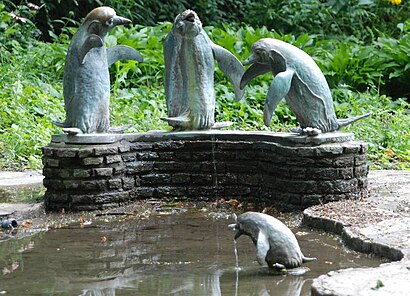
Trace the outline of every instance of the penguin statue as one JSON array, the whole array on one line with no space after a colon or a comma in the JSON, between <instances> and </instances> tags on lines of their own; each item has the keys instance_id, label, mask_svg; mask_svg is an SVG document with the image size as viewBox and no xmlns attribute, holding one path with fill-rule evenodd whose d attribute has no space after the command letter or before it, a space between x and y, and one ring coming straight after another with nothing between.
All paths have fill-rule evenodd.
<instances>
[{"instance_id":1,"label":"penguin statue","mask_svg":"<svg viewBox=\"0 0 410 296\"><path fill-rule=\"evenodd\" d=\"M105 39L109 31L117 25L126 25L132 23L129 19L122 17L116 15L114 9L107 7L99 7L92 10L86 17L83 23L73 37L67 53L64 71L63 86L63 91L66 115L66 120L63 122L52 122L63 128L63 131L70 134L116 132L122 129L110 128L109 117L110 87L109 66L119 60L135 60L139 62L143 61L141 54L131 47L118 45L108 48L105 45Z\"/></svg>"},{"instance_id":2,"label":"penguin statue","mask_svg":"<svg viewBox=\"0 0 410 296\"><path fill-rule=\"evenodd\" d=\"M295 115L300 124L300 128L294 129L296 132L310 136L315 136L321 133L333 132L360 119L370 115L369 113L352 118L342 119L337 119L333 104L332 95L324 75L313 59L307 53L296 47L280 40L269 38L264 38L255 42L251 47L252 54L243 62L244 66L251 64L242 77L240 85L242 90L248 82L259 75L270 72L275 76L267 93L266 98L264 112L264 122L266 126L270 126L271 120L275 109L279 102L284 98Z\"/></svg>"},{"instance_id":3,"label":"penguin statue","mask_svg":"<svg viewBox=\"0 0 410 296\"><path fill-rule=\"evenodd\" d=\"M232 53L211 41L202 27L202 23L196 13L191 10L187 10L177 15L173 27L167 36L164 42L165 84L165 91L169 118L162 118L177 131L190 130L204 130L214 128L222 128L230 123L215 123L214 116L215 111L214 64L216 60L220 68L232 81L235 94L237 101L242 98L244 91L240 89L239 84L244 71L242 64Z\"/></svg>"}]
</instances>

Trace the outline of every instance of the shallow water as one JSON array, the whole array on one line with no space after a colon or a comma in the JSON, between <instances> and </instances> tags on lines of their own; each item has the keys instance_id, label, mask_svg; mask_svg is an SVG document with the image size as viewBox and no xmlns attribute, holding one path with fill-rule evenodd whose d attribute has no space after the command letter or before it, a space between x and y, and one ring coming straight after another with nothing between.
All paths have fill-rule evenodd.
<instances>
[{"instance_id":1,"label":"shallow water","mask_svg":"<svg viewBox=\"0 0 410 296\"><path fill-rule=\"evenodd\" d=\"M312 279L329 271L347 267L376 266L380 264L381 260L345 250L341 245L338 237L302 228L293 228L305 256L317 257L318 261L305 264L311 270L303 275L272 276L267 273L267 269L259 266L255 259L256 254L254 245L248 237L242 236L237 242L239 269L236 268L233 237L235 233L226 226L235 221L230 215L189 211L184 213L168 215L156 215L144 220L134 218L105 222L95 222L90 226L81 228L79 224L65 228L55 229L18 240L10 240L0 243L0 292L10 295L216 295L309 295Z\"/></svg>"}]
</instances>

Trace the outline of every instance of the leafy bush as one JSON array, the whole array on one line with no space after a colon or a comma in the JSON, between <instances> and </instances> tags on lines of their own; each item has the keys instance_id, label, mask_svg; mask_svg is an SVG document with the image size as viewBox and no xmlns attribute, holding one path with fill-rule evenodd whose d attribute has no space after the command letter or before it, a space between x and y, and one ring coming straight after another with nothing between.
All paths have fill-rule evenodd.
<instances>
[{"instance_id":1,"label":"leafy bush","mask_svg":"<svg viewBox=\"0 0 410 296\"><path fill-rule=\"evenodd\" d=\"M0 37L1 45L0 74L2 78L0 82L0 155L0 167L15 168L39 168L41 164L41 157L40 148L49 142L51 134L59 131L51 125L51 118L62 113L60 106L61 87L55 78L61 77L61 73L52 72L57 69L52 63L53 57L50 47L58 47L42 43L28 37L33 25L28 19L24 22L11 17L9 13L4 10L4 6L0 2ZM27 35L24 39L23 33Z\"/></svg>"},{"instance_id":2,"label":"leafy bush","mask_svg":"<svg viewBox=\"0 0 410 296\"><path fill-rule=\"evenodd\" d=\"M326 39L317 34L280 34L265 27L255 28L251 26L226 25L210 26L204 28L213 41L236 54L241 61L249 55L251 45L257 40L264 37L277 38L293 44L309 53L317 62L326 75L333 93L337 117L342 118L373 112L372 116L346 128L354 132L357 138L369 142L369 155L375 168L410 168L409 118L409 105L404 98L408 98L409 52L409 20L399 26L399 34L392 36L380 32L370 43L353 36L340 36L334 39ZM41 147L49 143L51 135L62 131L51 125L51 119L63 119L62 75L67 47L76 28L63 27L60 35L51 34L53 42L47 43L36 41L32 22L22 23L11 17L8 10L0 3L0 107L0 168L14 169L19 168L41 168ZM164 89L164 64L161 44L172 25L168 22L154 26L117 27L107 38L107 45L124 44L134 47L143 54L145 61L139 64L134 61L123 61L115 63L110 69L111 81L111 122L112 126L132 124L130 132L170 128L158 118L166 116L166 109ZM270 128L263 126L262 115L265 97L273 76L268 73L252 81L247 87L244 101L235 102L231 83L218 69L215 73L215 88L217 96L216 117L217 121L233 121L235 129L246 129L287 130L297 124L296 119L285 103L280 103L276 110ZM402 86L393 99L387 95L394 89L393 85ZM136 1L122 5L134 5L141 2ZM221 5L222 1L215 1L210 4ZM67 18L66 23L74 23Z\"/></svg>"},{"instance_id":3,"label":"leafy bush","mask_svg":"<svg viewBox=\"0 0 410 296\"><path fill-rule=\"evenodd\" d=\"M396 6L392 5L386 0L307 0L303 1L295 0L263 0L261 1L251 1L244 22L257 26L266 26L271 29L284 33L291 33L296 34L307 33L319 35L323 38L328 38L332 35L354 36L362 40L371 40L378 30L390 35L396 35L400 32L397 28L397 24L402 23L409 17L410 11L410 6L405 4Z\"/></svg>"},{"instance_id":4,"label":"leafy bush","mask_svg":"<svg viewBox=\"0 0 410 296\"><path fill-rule=\"evenodd\" d=\"M318 40L313 40L313 46L305 49L308 53L312 55L323 71L331 88L336 88L338 85L347 84L359 91L364 91L370 88L380 89L381 93L391 96L395 98L406 97L410 96L410 85L408 82L410 79L410 19L403 24L400 24L401 32L397 38L390 37L384 34L376 39L371 43L366 43L354 37L348 37L341 40L336 39Z\"/></svg>"},{"instance_id":5,"label":"leafy bush","mask_svg":"<svg viewBox=\"0 0 410 296\"><path fill-rule=\"evenodd\" d=\"M360 93L353 91L345 86L333 90L333 96L335 100L335 108L339 118L343 118L347 115L357 115L372 112L370 116L357 123L345 127L345 130L354 133L356 138L369 143L369 158L372 163L371 167L374 169L410 169L410 131L408 124L410 117L410 104L404 99L398 99L394 101L389 97L381 95L374 91ZM341 103L337 102L344 101Z\"/></svg>"}]
</instances>

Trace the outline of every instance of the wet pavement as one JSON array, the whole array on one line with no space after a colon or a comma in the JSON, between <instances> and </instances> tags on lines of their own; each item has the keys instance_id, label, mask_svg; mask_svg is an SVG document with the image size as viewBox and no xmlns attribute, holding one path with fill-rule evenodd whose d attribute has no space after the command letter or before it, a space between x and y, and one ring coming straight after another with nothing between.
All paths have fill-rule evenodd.
<instances>
[{"instance_id":1,"label":"wet pavement","mask_svg":"<svg viewBox=\"0 0 410 296\"><path fill-rule=\"evenodd\" d=\"M0 211L2 210L1 205L3 203L13 203L17 202L21 203L28 199L28 200L33 199L43 194L45 190L43 186L43 176L41 171L28 171L20 172L0 171Z\"/></svg>"},{"instance_id":2,"label":"wet pavement","mask_svg":"<svg viewBox=\"0 0 410 296\"><path fill-rule=\"evenodd\" d=\"M341 235L344 244L351 249L362 252L375 254L396 262L386 264L377 268L365 269L354 269L335 272L325 275L314 281L311 295L405 295L409 291L410 273L410 171L369 171L369 184L370 196L362 200L348 200L311 207L305 210L303 221L305 225ZM347 281L349 285L340 284Z\"/></svg>"},{"instance_id":3,"label":"wet pavement","mask_svg":"<svg viewBox=\"0 0 410 296\"><path fill-rule=\"evenodd\" d=\"M172 207L158 203L151 205L150 210L140 209L145 214L135 215L111 215L81 219L60 225L56 223L48 231L35 233L18 240L8 240L0 243L0 292L9 295L205 295L273 295L277 296L298 295L309 295L312 280L322 274L336 269L353 267L378 266L382 260L347 250L343 247L338 236L312 230L298 226L301 215L281 215L280 218L295 232L304 255L318 257L318 261L308 263L303 266L311 269L302 275L272 276L266 267L261 267L256 261L256 250L251 240L245 236L238 239L236 245L238 252L238 269L235 256L234 232L227 226L235 221L231 211L208 207L188 209L183 203ZM67 219L62 215L56 215L56 219Z\"/></svg>"},{"instance_id":4,"label":"wet pavement","mask_svg":"<svg viewBox=\"0 0 410 296\"><path fill-rule=\"evenodd\" d=\"M311 207L304 212L304 224L311 228L321 229L339 234L344 243L351 249L383 256L390 260L402 260L398 262L384 264L379 267L360 268L369 265L343 264L333 265L328 270L320 268L320 273L312 272L307 273L318 278L313 281L312 295L373 295L374 291L379 295L405 295L410 281L410 208L410 171L370 171L368 179L370 196L362 200L348 200ZM249 283L244 280L236 281L237 274L230 257L221 267L215 263L207 263L202 266L181 264L177 266L174 261L161 261L162 266L171 263L169 274L161 274L162 277L169 277L167 294L157 290L155 295L193 295L186 291L197 291L196 295L206 295L215 284L225 291L227 286L230 295L232 291L241 291L235 288L238 283L240 287L249 286L256 291L270 291L281 285L282 281L271 284L271 278L260 275L260 266L254 267L254 248L252 244L246 247L242 247L247 255L240 255L240 260L247 257L251 266L247 266L242 273L243 278L250 278ZM35 224L44 222L45 216L42 211L41 204L35 203L30 205L22 204L20 209L0 202L0 214L13 210L13 214L25 219L28 212L37 205L40 209L29 217L40 218L32 227L36 228ZM290 281L285 280L286 291L291 286L302 291L302 295L308 295L313 276L309 278L307 286L293 276ZM124 291L134 291L138 281L145 282L139 286L149 285L154 286L160 285L153 274L147 283L144 279L138 279L132 283L130 290L121 288L119 295L129 295ZM173 272L182 266L186 268L184 276L178 279L172 277ZM29 236L18 241L27 240L26 245L21 247L30 253L32 240ZM228 241L224 247L232 257L232 241ZM4 185L5 175L0 174L0 193ZM51 231L38 233L33 236L50 236ZM306 254L319 257L324 255L323 252L315 255L313 251ZM93 295L86 292L89 288L85 287L81 295ZM246 295L247 287L236 295ZM196 277L196 271L208 271ZM151 246L157 245L153 236ZM309 267L313 270L315 265L309 262ZM339 262L336 257L328 262ZM13 273L4 275L14 277L17 273ZM37 241L36 246L46 243ZM181 248L180 253L189 252ZM36 247L36 252L44 247ZM62 281L66 276L62 276L58 282ZM113 282L117 281L116 277L112 276ZM346 289L346 279L350 288ZM222 240L216 235L217 242ZM224 225L232 221L223 221ZM261 284L260 290L255 284ZM321 251L324 246L317 246ZM8 269L13 269L12 262ZM159 235L159 240L165 235ZM6 291L0 287L0 292ZM251 275L247 273L249 267ZM136 275L131 273L132 278ZM48 214L46 219L50 220ZM94 248L89 246L84 248Z\"/></svg>"}]
</instances>

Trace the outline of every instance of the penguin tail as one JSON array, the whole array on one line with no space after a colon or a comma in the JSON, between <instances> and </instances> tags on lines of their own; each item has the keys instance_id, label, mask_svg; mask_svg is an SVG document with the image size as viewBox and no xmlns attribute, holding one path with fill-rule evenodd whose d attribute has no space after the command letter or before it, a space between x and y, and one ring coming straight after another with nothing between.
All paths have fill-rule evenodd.
<instances>
[{"instance_id":1,"label":"penguin tail","mask_svg":"<svg viewBox=\"0 0 410 296\"><path fill-rule=\"evenodd\" d=\"M129 125L120 126L116 127L110 127L108 131L110 133L123 133L123 132L131 127L130 123Z\"/></svg>"},{"instance_id":2,"label":"penguin tail","mask_svg":"<svg viewBox=\"0 0 410 296\"><path fill-rule=\"evenodd\" d=\"M355 122L366 117L370 116L373 113L371 112L364 114L356 117L343 119L337 119L339 127L337 128L339 129L350 124Z\"/></svg>"},{"instance_id":3,"label":"penguin tail","mask_svg":"<svg viewBox=\"0 0 410 296\"><path fill-rule=\"evenodd\" d=\"M189 117L185 115L181 115L181 116L174 117L170 117L164 118L166 117L161 117L160 119L165 121L171 126L175 128L181 128L179 127L185 128L189 126L190 125L190 121Z\"/></svg>"},{"instance_id":4,"label":"penguin tail","mask_svg":"<svg viewBox=\"0 0 410 296\"><path fill-rule=\"evenodd\" d=\"M302 262L304 263L308 262L315 261L318 259L315 257L307 257L303 256L302 258Z\"/></svg>"},{"instance_id":5,"label":"penguin tail","mask_svg":"<svg viewBox=\"0 0 410 296\"><path fill-rule=\"evenodd\" d=\"M212 125L212 129L221 129L229 127L233 125L233 122L225 121L221 122L215 122L213 126Z\"/></svg>"},{"instance_id":6,"label":"penguin tail","mask_svg":"<svg viewBox=\"0 0 410 296\"><path fill-rule=\"evenodd\" d=\"M52 120L51 122L53 122L51 123L59 127L64 127L62 128L66 127L66 123L65 121L63 122L56 121Z\"/></svg>"}]
</instances>

